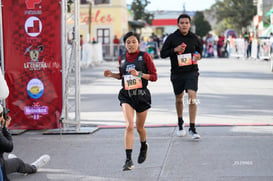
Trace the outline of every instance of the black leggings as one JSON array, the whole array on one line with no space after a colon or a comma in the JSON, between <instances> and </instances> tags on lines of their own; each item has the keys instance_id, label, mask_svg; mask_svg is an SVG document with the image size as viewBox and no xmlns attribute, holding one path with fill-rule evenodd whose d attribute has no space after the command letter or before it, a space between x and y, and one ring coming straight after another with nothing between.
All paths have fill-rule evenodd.
<instances>
[{"instance_id":1,"label":"black leggings","mask_svg":"<svg viewBox=\"0 0 273 181\"><path fill-rule=\"evenodd\" d=\"M25 173L29 174L37 172L37 168L35 166L28 164L24 162L19 158L14 158L10 159L7 159L3 162L5 162L4 166L5 165L6 174L14 173L16 172L20 173L24 173L25 175Z\"/></svg>"}]
</instances>

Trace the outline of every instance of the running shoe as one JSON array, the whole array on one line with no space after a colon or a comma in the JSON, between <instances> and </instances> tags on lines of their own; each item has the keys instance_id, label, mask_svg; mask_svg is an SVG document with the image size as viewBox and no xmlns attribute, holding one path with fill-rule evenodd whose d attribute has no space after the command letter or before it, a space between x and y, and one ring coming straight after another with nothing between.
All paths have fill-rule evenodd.
<instances>
[{"instance_id":1,"label":"running shoe","mask_svg":"<svg viewBox=\"0 0 273 181\"><path fill-rule=\"evenodd\" d=\"M125 171L132 170L134 167L132 160L128 160L128 158L125 162L124 166L123 167L123 171Z\"/></svg>"},{"instance_id":2,"label":"running shoe","mask_svg":"<svg viewBox=\"0 0 273 181\"><path fill-rule=\"evenodd\" d=\"M194 139L200 139L200 135L197 133L195 128L189 128L189 133L192 137Z\"/></svg>"},{"instance_id":3,"label":"running shoe","mask_svg":"<svg viewBox=\"0 0 273 181\"><path fill-rule=\"evenodd\" d=\"M176 131L177 136L182 137L186 136L186 132L182 126L182 128L180 131L178 126L177 128L177 133Z\"/></svg>"},{"instance_id":4,"label":"running shoe","mask_svg":"<svg viewBox=\"0 0 273 181\"><path fill-rule=\"evenodd\" d=\"M149 147L148 143L146 143L146 147L141 148L140 151L138 159L138 163L140 164L144 162L145 161L147 157L148 147Z\"/></svg>"},{"instance_id":5,"label":"running shoe","mask_svg":"<svg viewBox=\"0 0 273 181\"><path fill-rule=\"evenodd\" d=\"M38 169L46 165L50 160L50 156L46 154L44 155L43 155L34 162L30 165L32 165L36 167Z\"/></svg>"}]
</instances>

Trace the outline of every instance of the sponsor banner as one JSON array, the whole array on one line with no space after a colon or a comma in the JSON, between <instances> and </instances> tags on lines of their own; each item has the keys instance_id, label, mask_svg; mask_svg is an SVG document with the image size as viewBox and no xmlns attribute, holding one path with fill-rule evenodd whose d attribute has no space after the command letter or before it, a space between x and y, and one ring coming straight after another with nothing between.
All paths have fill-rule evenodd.
<instances>
[{"instance_id":1,"label":"sponsor banner","mask_svg":"<svg viewBox=\"0 0 273 181\"><path fill-rule=\"evenodd\" d=\"M61 70L62 66L61 53L61 5L60 0L2 0L2 10L4 53L5 75L10 91L10 93L6 101L7 108L10 108L10 114L12 118L12 122L9 128L12 129L50 129L58 127L58 121L60 117L62 108L62 75Z\"/></svg>"}]
</instances>

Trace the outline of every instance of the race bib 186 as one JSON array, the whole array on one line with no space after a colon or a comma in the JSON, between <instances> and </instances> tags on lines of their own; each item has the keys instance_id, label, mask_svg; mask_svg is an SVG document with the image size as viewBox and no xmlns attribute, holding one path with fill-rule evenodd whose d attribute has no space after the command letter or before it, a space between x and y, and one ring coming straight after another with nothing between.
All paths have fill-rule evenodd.
<instances>
[{"instance_id":1,"label":"race bib 186","mask_svg":"<svg viewBox=\"0 0 273 181\"><path fill-rule=\"evenodd\" d=\"M133 76L134 75L124 75L124 84L125 90L130 90L135 89L142 88L142 82L141 78Z\"/></svg>"}]
</instances>

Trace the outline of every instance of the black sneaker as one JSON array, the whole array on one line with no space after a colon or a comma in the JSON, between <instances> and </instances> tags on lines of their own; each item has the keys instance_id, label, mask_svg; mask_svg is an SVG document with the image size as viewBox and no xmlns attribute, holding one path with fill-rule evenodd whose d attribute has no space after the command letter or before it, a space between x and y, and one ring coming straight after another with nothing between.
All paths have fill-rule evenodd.
<instances>
[{"instance_id":1,"label":"black sneaker","mask_svg":"<svg viewBox=\"0 0 273 181\"><path fill-rule=\"evenodd\" d=\"M138 159L138 163L140 164L144 162L146 160L147 156L148 148L149 146L146 142L146 147L141 148L140 151Z\"/></svg>"},{"instance_id":2,"label":"black sneaker","mask_svg":"<svg viewBox=\"0 0 273 181\"><path fill-rule=\"evenodd\" d=\"M132 160L126 160L124 166L123 167L123 171L125 171L132 170L134 167Z\"/></svg>"}]
</instances>

